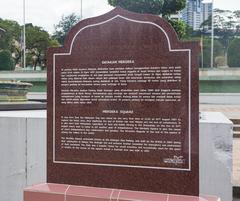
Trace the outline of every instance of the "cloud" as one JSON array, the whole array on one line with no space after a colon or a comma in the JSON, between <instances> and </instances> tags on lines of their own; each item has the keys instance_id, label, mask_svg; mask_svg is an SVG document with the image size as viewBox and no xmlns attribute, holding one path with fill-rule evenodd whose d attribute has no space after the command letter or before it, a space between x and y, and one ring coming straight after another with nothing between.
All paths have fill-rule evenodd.
<instances>
[{"instance_id":1,"label":"cloud","mask_svg":"<svg viewBox=\"0 0 240 201\"><path fill-rule=\"evenodd\" d=\"M214 0L204 0L201 2L206 3L210 3Z\"/></svg>"},{"instance_id":2,"label":"cloud","mask_svg":"<svg viewBox=\"0 0 240 201\"><path fill-rule=\"evenodd\" d=\"M81 9L81 0L36 0L38 1L32 0L26 0L26 22L30 22L35 25L40 26L51 33L53 33L54 29L54 24L57 24L60 20L62 15L68 15L72 13L76 13L76 14L80 15ZM23 0L11 0L3 1L5 0L0 0L0 18L16 20L21 24L23 23L23 3L22 5ZM107 0L83 0L83 18L86 18L95 16L100 15L111 10L112 7L108 5ZM226 0L214 0L214 7L223 9L234 10L240 7L240 0L228 0L228 3L226 5ZM211 0L203 0L206 1L213 1Z\"/></svg>"},{"instance_id":3,"label":"cloud","mask_svg":"<svg viewBox=\"0 0 240 201\"><path fill-rule=\"evenodd\" d=\"M26 16L27 22L31 22L34 24L40 25L52 33L54 30L54 24L57 24L61 18L62 14L66 16L72 13L76 13L78 15L82 14L81 13L81 4L80 0L70 0L66 1L52 0L48 0L47 6L46 4L46 0L31 1L29 0L29 1L27 5L27 12ZM83 18L86 18L96 16L104 13L112 9L111 8L105 1L101 0L83 0Z\"/></svg>"},{"instance_id":4,"label":"cloud","mask_svg":"<svg viewBox=\"0 0 240 201\"><path fill-rule=\"evenodd\" d=\"M54 24L57 24L60 20L62 15L66 16L72 13L77 13L75 14L80 15L81 11L81 0L67 0L69 1L61 0L40 0L36 1L30 0L26 0L26 23L32 23L35 25L40 26L47 30L52 34L54 30ZM10 0L6 1L0 1L0 17L6 19L10 19L18 21L21 24L23 24L23 5L22 1ZM107 4L107 0L83 0L83 18L87 18L103 14L104 13L109 11L113 8Z\"/></svg>"}]
</instances>

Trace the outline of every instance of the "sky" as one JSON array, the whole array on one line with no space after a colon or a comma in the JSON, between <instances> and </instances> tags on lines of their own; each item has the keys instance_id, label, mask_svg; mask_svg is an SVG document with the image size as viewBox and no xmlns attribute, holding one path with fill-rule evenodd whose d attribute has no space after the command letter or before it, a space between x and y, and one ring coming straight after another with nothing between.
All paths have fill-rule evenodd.
<instances>
[{"instance_id":1,"label":"sky","mask_svg":"<svg viewBox=\"0 0 240 201\"><path fill-rule=\"evenodd\" d=\"M66 16L72 13L76 13L76 14L80 15L81 11L81 0L26 0L26 23L30 22L38 26L42 27L51 33L55 32L54 31L54 27L60 20L62 15ZM23 0L0 0L0 18L7 19L15 20L22 24L23 24ZM82 0L83 4L83 19L100 15L109 11L113 8L107 4L107 0ZM217 8L231 10L240 10L240 0L214 0L214 7ZM212 1L210 0L204 0L207 1Z\"/></svg>"}]
</instances>

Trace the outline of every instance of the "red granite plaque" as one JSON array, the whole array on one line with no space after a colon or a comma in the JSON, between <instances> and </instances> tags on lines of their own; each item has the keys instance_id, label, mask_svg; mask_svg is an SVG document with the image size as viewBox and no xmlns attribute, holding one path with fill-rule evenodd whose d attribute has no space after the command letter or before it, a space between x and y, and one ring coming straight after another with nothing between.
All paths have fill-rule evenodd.
<instances>
[{"instance_id":1,"label":"red granite plaque","mask_svg":"<svg viewBox=\"0 0 240 201\"><path fill-rule=\"evenodd\" d=\"M177 194L198 195L199 191L198 120L198 75L197 62L199 46L196 42L180 42L171 26L158 16L137 14L126 11L121 8L117 8L107 14L94 18L83 20L71 29L62 48L53 48L48 51L48 168L47 172L48 182L143 191Z\"/></svg>"}]
</instances>

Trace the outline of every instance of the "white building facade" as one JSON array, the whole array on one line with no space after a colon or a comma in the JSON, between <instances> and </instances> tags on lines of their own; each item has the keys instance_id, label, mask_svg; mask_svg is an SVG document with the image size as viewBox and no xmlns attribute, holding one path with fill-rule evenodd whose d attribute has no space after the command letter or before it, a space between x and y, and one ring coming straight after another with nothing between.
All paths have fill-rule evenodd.
<instances>
[{"instance_id":1,"label":"white building facade","mask_svg":"<svg viewBox=\"0 0 240 201\"><path fill-rule=\"evenodd\" d=\"M182 20L186 23L194 29L192 30L198 30L201 28L201 24L206 20L208 19L212 12L212 3L206 3L202 0L187 0L186 7L181 12L182 16Z\"/></svg>"}]
</instances>

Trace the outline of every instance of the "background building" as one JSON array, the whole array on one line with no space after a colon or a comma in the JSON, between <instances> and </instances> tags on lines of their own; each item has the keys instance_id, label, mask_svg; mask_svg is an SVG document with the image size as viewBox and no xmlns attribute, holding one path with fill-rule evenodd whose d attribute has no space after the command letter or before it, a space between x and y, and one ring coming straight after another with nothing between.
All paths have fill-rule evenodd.
<instances>
[{"instance_id":1,"label":"background building","mask_svg":"<svg viewBox=\"0 0 240 201\"><path fill-rule=\"evenodd\" d=\"M212 3L206 3L202 0L187 0L187 3L185 9L181 11L182 16L182 20L185 22L195 30L199 30L202 23L203 22L208 19L208 18L211 14L212 10Z\"/></svg>"}]
</instances>

